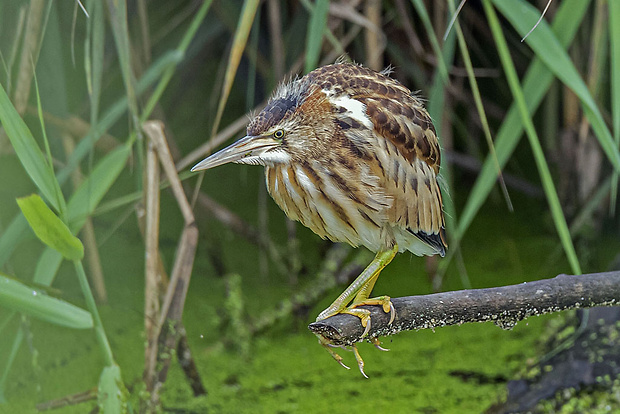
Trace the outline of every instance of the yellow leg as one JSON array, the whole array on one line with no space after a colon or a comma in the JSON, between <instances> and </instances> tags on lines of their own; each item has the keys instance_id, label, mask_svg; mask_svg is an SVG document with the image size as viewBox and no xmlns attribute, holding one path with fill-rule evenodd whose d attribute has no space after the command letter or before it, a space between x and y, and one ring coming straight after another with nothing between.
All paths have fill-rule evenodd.
<instances>
[{"instance_id":1,"label":"yellow leg","mask_svg":"<svg viewBox=\"0 0 620 414\"><path fill-rule=\"evenodd\" d=\"M390 263L398 251L398 246L395 244L391 249L379 251L373 260L364 270L338 298L327 308L319 314L316 320L322 320L339 313L350 313L348 311L362 304L381 304L386 312L391 311L389 304L386 311L386 302L382 297L380 303L364 303L368 298L375 283L382 269ZM355 316L368 312L361 309L354 309L362 312L355 312ZM353 300L351 307L347 310L347 305ZM390 303L389 298L387 298L387 302ZM364 318L360 317L364 323Z\"/></svg>"},{"instance_id":2,"label":"yellow leg","mask_svg":"<svg viewBox=\"0 0 620 414\"><path fill-rule=\"evenodd\" d=\"M368 299L380 274L378 271L368 281L359 291L355 297L353 303L357 303L362 302Z\"/></svg>"},{"instance_id":3,"label":"yellow leg","mask_svg":"<svg viewBox=\"0 0 620 414\"><path fill-rule=\"evenodd\" d=\"M362 325L365 329L361 337L365 337L370 330L371 324L370 312L365 309L360 309L359 306L366 305L380 305L386 313L390 313L391 318L390 323L394 320L395 312L389 296L383 296L369 299L370 294L375 284L382 269L390 263L398 251L398 246L395 244L391 249L379 251L373 260L364 270L338 298L326 309L320 313L316 320L318 321L340 313L346 313L359 317ZM335 352L329 340L317 334L320 343L341 366L350 369L342 362L343 358ZM351 347L354 354L360 371L364 377L368 378L364 371L364 362L354 343ZM379 346L379 341L375 338L373 342L378 349L386 351ZM351 306L347 306L352 301Z\"/></svg>"}]
</instances>

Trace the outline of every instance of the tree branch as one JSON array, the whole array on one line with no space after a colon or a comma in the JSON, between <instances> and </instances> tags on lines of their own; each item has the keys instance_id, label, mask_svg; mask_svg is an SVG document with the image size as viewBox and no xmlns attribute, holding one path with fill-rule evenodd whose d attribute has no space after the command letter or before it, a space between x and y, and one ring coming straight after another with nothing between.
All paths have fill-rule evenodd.
<instances>
[{"instance_id":1,"label":"tree branch","mask_svg":"<svg viewBox=\"0 0 620 414\"><path fill-rule=\"evenodd\" d=\"M363 340L381 336L393 335L406 330L433 329L437 327L467 323L492 321L503 329L511 329L519 321L532 316L572 309L600 306L620 306L620 271L575 276L567 275L559 275L554 278L495 288L464 290L409 297L391 298L397 315L392 324L388 325L390 315L385 313L380 306L360 306L371 311L371 327L368 335L365 339L360 338L363 331L359 318L348 314L339 314L317 322L311 323L308 327L312 332L325 338L335 345L350 345Z\"/></svg>"}]
</instances>

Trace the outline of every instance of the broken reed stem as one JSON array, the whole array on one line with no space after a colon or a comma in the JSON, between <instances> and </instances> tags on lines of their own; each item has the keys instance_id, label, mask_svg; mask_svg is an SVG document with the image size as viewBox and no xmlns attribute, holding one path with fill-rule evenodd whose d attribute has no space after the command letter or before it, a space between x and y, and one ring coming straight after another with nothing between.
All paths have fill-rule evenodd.
<instances>
[{"instance_id":1,"label":"broken reed stem","mask_svg":"<svg viewBox=\"0 0 620 414\"><path fill-rule=\"evenodd\" d=\"M395 320L388 326L389 316L378 306L361 306L370 311L372 324L368 336L362 339L363 330L359 318L346 314L338 314L327 319L312 323L308 327L312 332L325 338L335 345L350 345L366 339L397 334L407 330L432 329L439 327L467 323L492 321L503 329L511 329L519 321L532 316L572 309L602 306L618 306L620 302L620 271L575 276L559 275L554 278L495 288L454 291L418 296L401 297L392 299L396 314Z\"/></svg>"},{"instance_id":2,"label":"broken reed stem","mask_svg":"<svg viewBox=\"0 0 620 414\"><path fill-rule=\"evenodd\" d=\"M165 138L163 122L158 121L146 121L142 127L156 148L157 154L184 219L185 225L177 251L177 258L174 264L169 287L162 305L159 326L162 327L170 313L178 313L179 321L181 316L187 288L189 284L198 234L192 208L186 196ZM181 294L182 302L174 306L180 306L180 310L170 312L170 309L180 278L186 279L183 282L185 292Z\"/></svg>"},{"instance_id":3,"label":"broken reed stem","mask_svg":"<svg viewBox=\"0 0 620 414\"><path fill-rule=\"evenodd\" d=\"M150 139L147 144L145 199L146 212L145 225L145 306L144 317L146 344L145 351L145 366L144 379L147 385L147 389L151 389L154 375L158 349L157 339L159 331L157 323L160 308L159 297L159 244L159 223L160 209L159 166L155 144Z\"/></svg>"},{"instance_id":4,"label":"broken reed stem","mask_svg":"<svg viewBox=\"0 0 620 414\"><path fill-rule=\"evenodd\" d=\"M157 342L157 356L155 361L151 360L151 365L145 368L145 379L150 395L145 411L155 412L160 403L159 396L160 391L166 380L171 360L172 351L176 349L179 338L185 335L181 319L194 261L198 237L198 232L192 210L184 191L167 144L164 131L164 125L159 121L148 121L143 124L143 129L149 139L149 148L154 147L158 158L169 182L171 189L184 218L185 223L177 249L169 284L166 291L158 317L154 318L157 322L155 338Z\"/></svg>"},{"instance_id":5,"label":"broken reed stem","mask_svg":"<svg viewBox=\"0 0 620 414\"><path fill-rule=\"evenodd\" d=\"M188 343L187 334L183 325L179 325L179 330L180 338L178 342L176 355L180 365L186 377L189 381L194 396L207 395L207 391L202 383L202 381Z\"/></svg>"}]
</instances>

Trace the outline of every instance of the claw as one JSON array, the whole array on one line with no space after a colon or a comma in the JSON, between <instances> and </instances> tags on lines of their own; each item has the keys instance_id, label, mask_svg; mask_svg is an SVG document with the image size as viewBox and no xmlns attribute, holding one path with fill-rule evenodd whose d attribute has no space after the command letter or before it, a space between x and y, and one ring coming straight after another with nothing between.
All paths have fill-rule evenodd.
<instances>
[{"instance_id":1,"label":"claw","mask_svg":"<svg viewBox=\"0 0 620 414\"><path fill-rule=\"evenodd\" d=\"M363 338L367 336L370 330L371 326L371 318L369 317L366 322L365 330L361 336L361 338ZM362 320L362 325L364 325L363 322Z\"/></svg>"},{"instance_id":2,"label":"claw","mask_svg":"<svg viewBox=\"0 0 620 414\"><path fill-rule=\"evenodd\" d=\"M382 306L383 311L390 314L389 325L395 320L396 314L395 308L389 296L376 297L378 298L365 299L344 308L334 310L329 308L320 313L316 320L322 320L339 313L350 314L359 318L362 326L364 329L360 339L364 338L370 333L371 327L371 313L366 309L360 309L359 307L365 305L375 305ZM340 365L347 369L351 369L343 363L343 358L332 349L338 347L348 350L350 350L342 345L335 345L329 340L317 334L319 342ZM355 344L350 349L354 354L361 374L366 378L368 378L364 371L364 362ZM370 340L378 350L385 351L390 351L381 347L378 338L371 338Z\"/></svg>"},{"instance_id":3,"label":"claw","mask_svg":"<svg viewBox=\"0 0 620 414\"><path fill-rule=\"evenodd\" d=\"M371 339L371 342L378 350L388 352L389 350L390 349L383 348L378 338L376 337L375 337Z\"/></svg>"},{"instance_id":4,"label":"claw","mask_svg":"<svg viewBox=\"0 0 620 414\"><path fill-rule=\"evenodd\" d=\"M359 353L355 344L353 344L352 347L359 369L361 373L365 378L370 378L365 374L364 369L364 362Z\"/></svg>"},{"instance_id":5,"label":"claw","mask_svg":"<svg viewBox=\"0 0 620 414\"><path fill-rule=\"evenodd\" d=\"M338 345L330 343L329 343L325 344L325 345L331 348L340 348L348 351L344 345Z\"/></svg>"},{"instance_id":6,"label":"claw","mask_svg":"<svg viewBox=\"0 0 620 414\"><path fill-rule=\"evenodd\" d=\"M340 312L355 316L359 318L361 323L362 327L364 327L364 331L360 338L364 338L369 332L371 327L371 322L370 311L364 309L360 309L356 307L351 307L343 310Z\"/></svg>"},{"instance_id":7,"label":"claw","mask_svg":"<svg viewBox=\"0 0 620 414\"><path fill-rule=\"evenodd\" d=\"M317 335L319 343L332 357L333 359L346 369L351 369L347 365L342 362L344 359L331 348L339 347L345 349L347 349L340 345L335 345L331 343L325 338L319 335Z\"/></svg>"},{"instance_id":8,"label":"claw","mask_svg":"<svg viewBox=\"0 0 620 414\"><path fill-rule=\"evenodd\" d=\"M390 324L394 321L396 314L395 308L389 296L383 296L375 299L377 303L377 304L381 304L384 312L390 314L390 320L388 324Z\"/></svg>"},{"instance_id":9,"label":"claw","mask_svg":"<svg viewBox=\"0 0 620 414\"><path fill-rule=\"evenodd\" d=\"M393 311L393 306L391 302L391 298L388 296L384 296L376 299L379 300L382 302L382 307L384 312L387 313L391 313L392 309Z\"/></svg>"}]
</instances>

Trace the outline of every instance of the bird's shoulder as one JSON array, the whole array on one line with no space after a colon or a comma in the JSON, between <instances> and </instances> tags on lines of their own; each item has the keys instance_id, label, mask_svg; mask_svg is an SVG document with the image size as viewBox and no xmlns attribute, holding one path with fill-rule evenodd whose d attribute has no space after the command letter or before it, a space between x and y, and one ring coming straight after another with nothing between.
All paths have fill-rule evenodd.
<instances>
[{"instance_id":1,"label":"bird's shoulder","mask_svg":"<svg viewBox=\"0 0 620 414\"><path fill-rule=\"evenodd\" d=\"M344 128L355 131L351 124L356 122L374 130L375 135L392 143L403 157L412 164L416 158L424 161L438 174L440 164L440 148L433 123L423 104L411 91L396 80L384 74L353 64L336 64L322 67L309 74L310 80L327 93L335 108L336 117ZM356 108L356 102L362 104Z\"/></svg>"}]
</instances>

